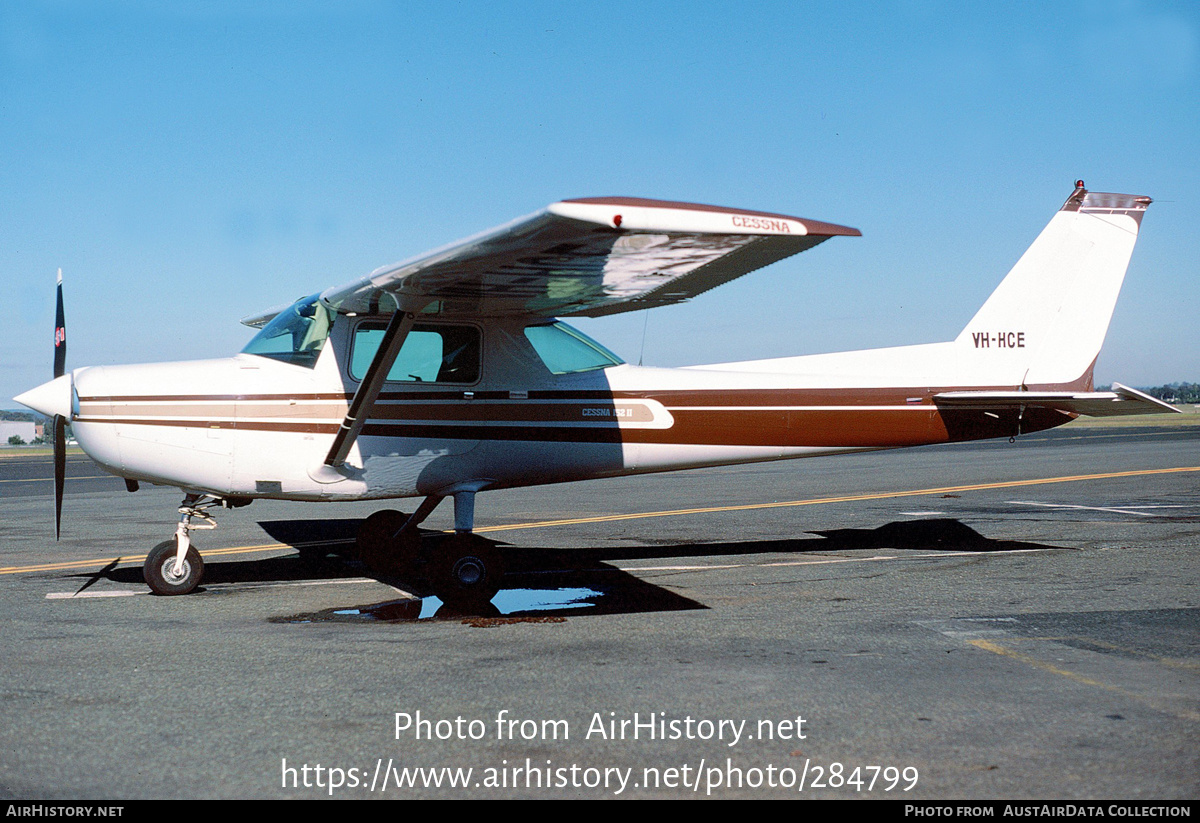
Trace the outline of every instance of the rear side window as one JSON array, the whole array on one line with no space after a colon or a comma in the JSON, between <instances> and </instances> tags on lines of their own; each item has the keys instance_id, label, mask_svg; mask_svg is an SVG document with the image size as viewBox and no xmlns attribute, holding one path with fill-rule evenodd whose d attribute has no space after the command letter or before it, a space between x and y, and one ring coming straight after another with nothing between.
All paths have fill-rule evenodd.
<instances>
[{"instance_id":1,"label":"rear side window","mask_svg":"<svg viewBox=\"0 0 1200 823\"><path fill-rule=\"evenodd\" d=\"M470 384L478 381L480 372L480 333L477 327L422 324L416 324L409 333L387 377L387 382L416 382ZM382 341L386 325L379 322L369 321L359 324L355 329L350 366L351 377L362 381Z\"/></svg>"},{"instance_id":2,"label":"rear side window","mask_svg":"<svg viewBox=\"0 0 1200 823\"><path fill-rule=\"evenodd\" d=\"M548 370L557 375L591 371L623 364L622 360L603 346L576 329L562 322L555 322L550 324L529 326L523 332Z\"/></svg>"}]
</instances>

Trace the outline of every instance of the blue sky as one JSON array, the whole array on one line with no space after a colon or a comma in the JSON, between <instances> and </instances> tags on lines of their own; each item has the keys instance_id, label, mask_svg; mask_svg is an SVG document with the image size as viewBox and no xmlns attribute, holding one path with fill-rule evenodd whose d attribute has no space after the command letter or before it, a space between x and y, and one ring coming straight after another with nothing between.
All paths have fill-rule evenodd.
<instances>
[{"instance_id":1,"label":"blue sky","mask_svg":"<svg viewBox=\"0 0 1200 823\"><path fill-rule=\"evenodd\" d=\"M857 226L863 238L840 238L676 307L577 324L626 358L652 365L681 365L952 339L1082 177L1090 188L1154 196L1097 370L1097 381L1147 385L1200 378L1196 331L1200 250L1200 4L1089 1L1076 3L562 3L479 4L5 3L0 7L0 273L9 309L0 329L0 402L50 377L54 270L65 270L70 366L226 356L252 335L237 319L570 197L629 194L774 211Z\"/></svg>"}]
</instances>

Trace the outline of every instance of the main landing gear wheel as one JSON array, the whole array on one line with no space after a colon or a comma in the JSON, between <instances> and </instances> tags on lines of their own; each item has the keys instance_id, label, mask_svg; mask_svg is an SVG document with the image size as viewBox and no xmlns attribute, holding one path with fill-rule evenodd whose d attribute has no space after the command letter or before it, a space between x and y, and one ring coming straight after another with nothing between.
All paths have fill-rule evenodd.
<instances>
[{"instance_id":1,"label":"main landing gear wheel","mask_svg":"<svg viewBox=\"0 0 1200 823\"><path fill-rule=\"evenodd\" d=\"M202 578L204 567L203 560L193 544L189 546L180 569L176 567L177 541L173 538L158 544L147 556L143 568L144 580L155 593L161 595L181 595L189 593L194 590Z\"/></svg>"},{"instance_id":2,"label":"main landing gear wheel","mask_svg":"<svg viewBox=\"0 0 1200 823\"><path fill-rule=\"evenodd\" d=\"M481 606L490 602L500 589L500 582L505 572L504 558L493 544L472 534L458 534L443 541L434 551L431 560L431 580L435 594L446 603L458 606Z\"/></svg>"},{"instance_id":3,"label":"main landing gear wheel","mask_svg":"<svg viewBox=\"0 0 1200 823\"><path fill-rule=\"evenodd\" d=\"M406 514L393 510L381 510L370 515L361 525L357 534L356 542L359 558L377 575L403 577L411 574L417 562L420 543L419 534L415 530L398 535L409 518Z\"/></svg>"}]
</instances>

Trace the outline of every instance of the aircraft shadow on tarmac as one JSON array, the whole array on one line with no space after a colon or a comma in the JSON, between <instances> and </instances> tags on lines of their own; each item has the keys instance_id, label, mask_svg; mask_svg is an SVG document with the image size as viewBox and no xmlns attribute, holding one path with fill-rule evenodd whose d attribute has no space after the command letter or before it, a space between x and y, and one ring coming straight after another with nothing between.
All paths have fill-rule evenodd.
<instances>
[{"instance_id":1,"label":"aircraft shadow on tarmac","mask_svg":"<svg viewBox=\"0 0 1200 823\"><path fill-rule=\"evenodd\" d=\"M501 542L508 567L501 590L490 603L468 607L443 603L421 582L376 578L419 597L275 618L279 622L392 622L427 618L470 617L542 620L574 616L705 609L705 605L616 568L608 561L674 559L704 557L724 558L764 554L803 554L888 549L907 551L988 552L1058 548L1042 544L990 539L954 518L891 522L874 529L841 529L812 532L816 537L705 543L664 543L657 546L563 549L512 546ZM226 584L266 584L373 576L362 563L347 560L343 555L352 555L359 519L313 519L259 522L270 538L298 549L300 556L205 562L205 584L210 587ZM86 579L83 589L101 578L128 584L142 584L140 567L117 568L115 563L97 573L74 575Z\"/></svg>"},{"instance_id":2,"label":"aircraft shadow on tarmac","mask_svg":"<svg viewBox=\"0 0 1200 823\"><path fill-rule=\"evenodd\" d=\"M803 553L890 548L902 550L927 550L987 552L1059 548L1038 543L996 540L986 537L960 521L952 518L924 518L917 520L895 521L873 529L842 529L808 532L819 537L727 542L683 543L665 540L658 546L616 547L597 549L548 549L520 547L497 541L504 549L510 572L579 569L594 567L606 561L617 560L736 556L769 553ZM310 520L260 521L259 525L271 538L288 545L300 547L313 544L330 544L332 550L352 544L361 519L314 519Z\"/></svg>"}]
</instances>

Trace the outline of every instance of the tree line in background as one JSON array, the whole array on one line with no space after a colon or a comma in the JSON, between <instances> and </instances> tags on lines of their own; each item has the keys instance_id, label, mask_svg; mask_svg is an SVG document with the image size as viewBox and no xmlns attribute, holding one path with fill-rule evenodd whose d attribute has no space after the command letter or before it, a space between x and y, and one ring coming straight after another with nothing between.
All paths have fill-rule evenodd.
<instances>
[{"instance_id":1,"label":"tree line in background","mask_svg":"<svg viewBox=\"0 0 1200 823\"><path fill-rule=\"evenodd\" d=\"M45 423L48 419L36 412L12 411L0 410L0 421ZM45 437L36 437L27 443L21 436L13 434L7 438L7 444L11 446L32 445L42 445L48 442Z\"/></svg>"},{"instance_id":2,"label":"tree line in background","mask_svg":"<svg viewBox=\"0 0 1200 823\"><path fill-rule=\"evenodd\" d=\"M1200 403L1200 384L1181 382L1179 383L1172 383L1154 387L1134 387L1151 396L1169 403L1192 404ZM1103 391L1110 390L1110 386L1096 387L1096 391Z\"/></svg>"}]
</instances>

